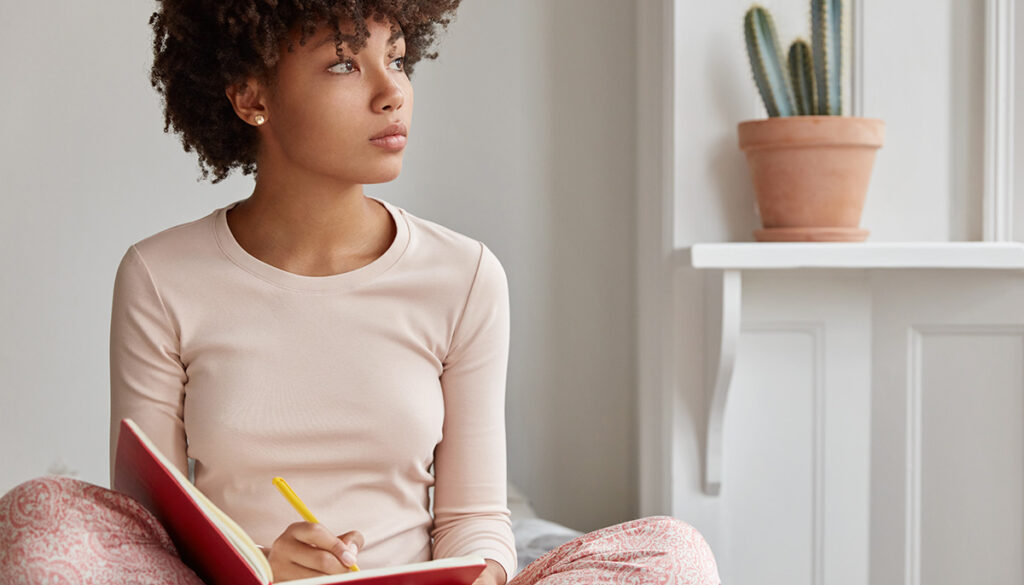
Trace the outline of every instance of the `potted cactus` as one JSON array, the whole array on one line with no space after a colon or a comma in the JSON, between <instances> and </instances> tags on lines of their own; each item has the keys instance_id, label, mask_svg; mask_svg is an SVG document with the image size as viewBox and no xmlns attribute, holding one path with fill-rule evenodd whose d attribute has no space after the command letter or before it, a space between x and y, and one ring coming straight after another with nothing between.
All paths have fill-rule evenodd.
<instances>
[{"instance_id":1,"label":"potted cactus","mask_svg":"<svg viewBox=\"0 0 1024 585\"><path fill-rule=\"evenodd\" d=\"M747 51L755 82L769 114L769 119L743 121L738 124L739 146L745 153L756 195L763 228L753 232L757 241L864 241L869 233L858 226L875 156L884 139L884 123L881 119L843 116L842 91L842 0L811 0L812 44L799 37L791 45L784 65L771 14L763 7L754 3L744 16L744 27Z\"/></svg>"}]
</instances>

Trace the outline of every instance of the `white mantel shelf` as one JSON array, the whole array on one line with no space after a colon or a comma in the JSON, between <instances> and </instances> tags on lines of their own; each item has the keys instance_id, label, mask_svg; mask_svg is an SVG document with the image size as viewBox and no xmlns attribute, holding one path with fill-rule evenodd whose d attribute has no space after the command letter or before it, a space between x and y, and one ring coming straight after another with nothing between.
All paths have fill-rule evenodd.
<instances>
[{"instance_id":1,"label":"white mantel shelf","mask_svg":"<svg viewBox=\"0 0 1024 585\"><path fill-rule=\"evenodd\" d=\"M735 243L698 243L690 247L690 265L695 268L731 270L756 269L841 268L866 269L885 268L1024 269L1024 242L924 242L794 243L739 242Z\"/></svg>"},{"instance_id":2,"label":"white mantel shelf","mask_svg":"<svg viewBox=\"0 0 1024 585\"><path fill-rule=\"evenodd\" d=\"M721 486L722 454L722 437L724 411L734 369L741 326L741 276L743 270L784 269L985 269L1024 270L1024 242L900 242L872 243L739 242L735 243L698 243L682 250L689 253L689 267L711 271L706 279L705 310L705 327L709 357L708 393L709 401L703 488L706 494L719 495Z\"/></svg>"}]
</instances>

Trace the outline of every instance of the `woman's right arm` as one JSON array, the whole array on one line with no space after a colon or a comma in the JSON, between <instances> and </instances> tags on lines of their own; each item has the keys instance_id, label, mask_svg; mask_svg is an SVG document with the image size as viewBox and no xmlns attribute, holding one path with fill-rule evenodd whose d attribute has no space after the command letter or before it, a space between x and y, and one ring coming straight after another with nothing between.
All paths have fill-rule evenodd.
<instances>
[{"instance_id":1,"label":"woman's right arm","mask_svg":"<svg viewBox=\"0 0 1024 585\"><path fill-rule=\"evenodd\" d=\"M174 328L155 281L138 249L133 245L127 250L118 267L114 283L110 332L110 486L114 485L116 447L122 418L132 418L166 456L187 476L186 438L183 417L184 388L187 378L180 356L179 332Z\"/></svg>"}]
</instances>

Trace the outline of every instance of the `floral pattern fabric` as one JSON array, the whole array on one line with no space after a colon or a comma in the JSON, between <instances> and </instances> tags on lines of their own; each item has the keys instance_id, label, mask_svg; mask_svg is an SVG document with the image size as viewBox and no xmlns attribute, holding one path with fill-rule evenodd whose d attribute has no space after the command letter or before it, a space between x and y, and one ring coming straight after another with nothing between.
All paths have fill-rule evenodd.
<instances>
[{"instance_id":1,"label":"floral pattern fabric","mask_svg":"<svg viewBox=\"0 0 1024 585\"><path fill-rule=\"evenodd\" d=\"M202 581L181 561L171 539L155 517L131 497L71 477L47 476L26 481L0 498L0 573L3 583L13 585L203 585ZM509 585L721 585L712 550L699 532L687 523L669 516L651 516L606 527L570 540L532 562L510 580Z\"/></svg>"}]
</instances>

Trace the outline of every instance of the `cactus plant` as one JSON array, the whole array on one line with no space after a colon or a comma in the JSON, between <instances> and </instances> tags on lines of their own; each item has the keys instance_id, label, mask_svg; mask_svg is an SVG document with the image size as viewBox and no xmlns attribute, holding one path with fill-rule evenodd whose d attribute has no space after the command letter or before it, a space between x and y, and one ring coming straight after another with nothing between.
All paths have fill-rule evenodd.
<instances>
[{"instance_id":1,"label":"cactus plant","mask_svg":"<svg viewBox=\"0 0 1024 585\"><path fill-rule=\"evenodd\" d=\"M769 12L762 7L755 5L745 14L744 27L748 55L756 83L770 116L792 116L792 99L789 93L789 78L779 59L779 46L773 20Z\"/></svg>"},{"instance_id":2,"label":"cactus plant","mask_svg":"<svg viewBox=\"0 0 1024 585\"><path fill-rule=\"evenodd\" d=\"M788 58L789 73L795 102L797 115L810 115L815 114L815 98L814 75L810 45L804 39L797 39L790 47Z\"/></svg>"},{"instance_id":3,"label":"cactus plant","mask_svg":"<svg viewBox=\"0 0 1024 585\"><path fill-rule=\"evenodd\" d=\"M840 82L842 74L842 19L843 11L842 0L811 0L811 17L814 67L817 81L817 113L821 115L842 115Z\"/></svg>"},{"instance_id":4,"label":"cactus plant","mask_svg":"<svg viewBox=\"0 0 1024 585\"><path fill-rule=\"evenodd\" d=\"M843 0L810 0L811 16L811 44L799 37L790 46L785 68L781 64L781 52L772 17L766 8L757 4L751 6L744 16L744 32L748 56L755 82L770 117L798 115L842 115L842 53L843 47L842 26Z\"/></svg>"}]
</instances>

